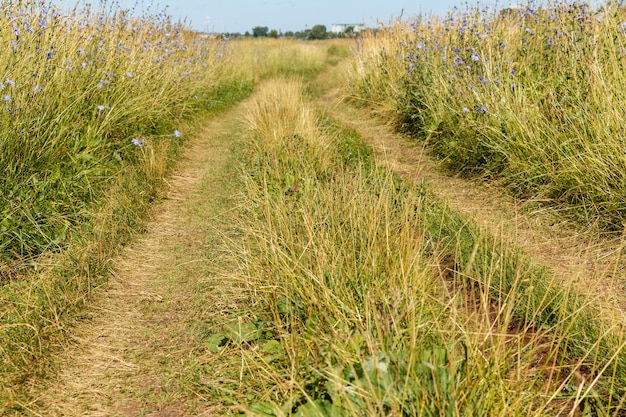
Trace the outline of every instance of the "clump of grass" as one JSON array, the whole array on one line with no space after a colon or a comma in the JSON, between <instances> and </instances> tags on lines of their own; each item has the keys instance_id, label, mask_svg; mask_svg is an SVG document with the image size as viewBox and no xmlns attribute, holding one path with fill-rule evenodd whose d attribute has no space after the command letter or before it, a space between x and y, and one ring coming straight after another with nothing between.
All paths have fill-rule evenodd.
<instances>
[{"instance_id":1,"label":"clump of grass","mask_svg":"<svg viewBox=\"0 0 626 417\"><path fill-rule=\"evenodd\" d=\"M296 81L268 84L249 107L250 142L246 158L245 197L247 246L238 252L255 300L254 323L239 324L240 332L218 334L219 343L213 346L217 351L238 350L248 376L267 389L248 407L251 413L264 415L538 415L585 412L618 413L624 408L624 331L593 302L576 294L569 285L554 280L548 271L531 265L521 254L484 234L468 219L436 202L427 189L402 181L388 171L375 166L369 152L354 132L347 132L315 112L302 100L302 86ZM242 339L242 328L253 337Z\"/></svg>"},{"instance_id":2,"label":"clump of grass","mask_svg":"<svg viewBox=\"0 0 626 417\"><path fill-rule=\"evenodd\" d=\"M624 67L624 10L614 2L595 10L585 4L549 3L541 7L531 4L520 8L497 11L468 6L464 11L454 11L445 18L419 18L412 22L399 22L392 27L364 35L358 46L352 71L351 94L359 101L367 103L395 120L399 126L432 144L433 150L448 162L449 167L458 172L500 179L515 195L552 202L583 222L596 222L605 230L622 231L626 209L622 122L623 92L626 81Z\"/></svg>"}]
</instances>

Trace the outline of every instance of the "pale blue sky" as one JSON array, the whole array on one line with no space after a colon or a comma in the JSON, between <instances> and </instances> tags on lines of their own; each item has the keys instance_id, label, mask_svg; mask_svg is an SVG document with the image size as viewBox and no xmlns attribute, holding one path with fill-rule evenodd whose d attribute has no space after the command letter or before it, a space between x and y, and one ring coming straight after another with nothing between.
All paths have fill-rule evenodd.
<instances>
[{"instance_id":1,"label":"pale blue sky","mask_svg":"<svg viewBox=\"0 0 626 417\"><path fill-rule=\"evenodd\" d=\"M374 27L378 21L387 22L392 18L397 17L404 10L403 17L410 17L421 13L432 13L443 14L455 5L461 6L461 0L207 0L157 0L156 4L162 6L169 5L168 10L175 19L182 19L186 17L191 20L193 28L206 31L225 32L241 32L250 31L253 26L264 26L283 31L296 31L318 24L324 24L329 28L334 23L363 23ZM124 7L131 7L137 2L134 0L119 0ZM143 0L143 4L149 4L151 0ZM136 0L141 5L142 0Z\"/></svg>"}]
</instances>

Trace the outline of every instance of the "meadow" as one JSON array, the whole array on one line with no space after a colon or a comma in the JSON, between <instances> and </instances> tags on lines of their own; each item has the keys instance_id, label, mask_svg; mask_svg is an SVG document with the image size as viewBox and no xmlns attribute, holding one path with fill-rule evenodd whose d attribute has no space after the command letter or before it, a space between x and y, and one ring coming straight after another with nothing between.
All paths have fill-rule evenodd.
<instances>
[{"instance_id":1,"label":"meadow","mask_svg":"<svg viewBox=\"0 0 626 417\"><path fill-rule=\"evenodd\" d=\"M227 228L205 225L212 232L197 250L208 258L183 261L187 305L195 306L182 326L193 343L190 353L173 359L183 370L166 378L178 379L186 394L225 415L308 416L389 415L457 416L623 415L626 409L626 331L621 313L529 256L437 198L428 184L400 176L384 165L358 132L337 122L336 108L321 105L326 93L338 88L346 96L345 106L359 105L422 142L454 173L491 180L503 191L556 209L564 216L613 234L623 228L624 200L621 116L623 29L620 9L610 5L600 14L583 5L492 11L469 7L445 18L404 21L363 34L355 41L304 42L272 39L227 41L195 35L160 13L137 15L108 5L66 14L36 2L20 2L0 10L2 49L0 88L5 108L0 110L0 236L0 411L23 412L38 399L22 387L56 371L49 358L72 343L73 326L90 320L84 310L106 287L114 257L143 230L153 205L161 199L183 148L208 118L220 118L225 107L240 106L229 118L233 155L223 177L226 199L214 202Z\"/></svg>"},{"instance_id":2,"label":"meadow","mask_svg":"<svg viewBox=\"0 0 626 417\"><path fill-rule=\"evenodd\" d=\"M621 415L624 409L626 376L624 367L626 339L621 319L590 297L582 295L573 285L475 224L474 220L455 211L436 198L427 186L401 178L375 163L372 152L356 131L344 128L314 106L301 79L287 78L262 84L248 106L249 134L244 154L242 216L246 221L240 246L234 251L241 267L232 278L252 297L236 316L217 323L209 339L209 362L222 364L217 382L202 386L230 406L245 404L247 414L270 416L416 415L435 416L476 415Z\"/></svg>"},{"instance_id":3,"label":"meadow","mask_svg":"<svg viewBox=\"0 0 626 417\"><path fill-rule=\"evenodd\" d=\"M66 336L66 327L93 290L105 283L112 255L141 228L151 202L159 198L164 178L184 141L194 115L215 109L250 92L252 80L225 76L224 42L199 37L170 21L165 13L146 14L139 19L105 2L97 9L76 10L67 15L41 1L4 2L0 12L2 52L0 86L3 104L0 117L0 355L2 397L11 396L12 387L23 375L37 371L33 364Z\"/></svg>"},{"instance_id":4,"label":"meadow","mask_svg":"<svg viewBox=\"0 0 626 417\"><path fill-rule=\"evenodd\" d=\"M185 144L206 120L249 95L260 80L282 72L314 73L324 64L325 50L279 40L261 45L251 42L232 43L189 31L181 23L171 21L167 13L156 10L124 10L111 2L66 13L39 1L6 2L0 12L2 52L0 91L3 99L0 128L0 413L22 396L20 385L30 378L46 374L50 368L49 358L72 339L72 326L82 320L85 307L106 283L112 272L112 260L122 247L143 231L152 206L162 198L167 187L167 179Z\"/></svg>"},{"instance_id":5,"label":"meadow","mask_svg":"<svg viewBox=\"0 0 626 417\"><path fill-rule=\"evenodd\" d=\"M495 10L469 4L454 10L445 18L422 18L395 24L363 38L359 45L351 80L351 93L357 101L372 106L404 130L427 142L454 173L496 180L517 197L551 205L584 224L595 224L605 231L622 232L626 210L623 119L625 74L626 13L615 1L596 9L584 3L563 4L555 1L540 5L531 3L521 8Z\"/></svg>"}]
</instances>

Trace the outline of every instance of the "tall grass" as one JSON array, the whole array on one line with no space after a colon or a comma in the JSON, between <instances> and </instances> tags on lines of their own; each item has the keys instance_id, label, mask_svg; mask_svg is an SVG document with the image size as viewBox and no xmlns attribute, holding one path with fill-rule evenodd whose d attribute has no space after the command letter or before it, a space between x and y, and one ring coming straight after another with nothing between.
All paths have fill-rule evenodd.
<instances>
[{"instance_id":1,"label":"tall grass","mask_svg":"<svg viewBox=\"0 0 626 417\"><path fill-rule=\"evenodd\" d=\"M464 11L454 10L445 19L419 18L412 22L399 22L392 26L364 36L359 43L351 78L351 94L359 101L368 103L396 121L398 125L429 142L436 153L446 160L454 171L500 179L518 196L550 201L584 222L596 222L606 230L622 230L626 212L623 113L626 78L624 54L626 39L624 29L625 12L613 2L596 10L583 3L567 4L554 2L540 7L531 4L522 8L497 11L467 6Z\"/></svg>"},{"instance_id":2,"label":"tall grass","mask_svg":"<svg viewBox=\"0 0 626 417\"><path fill-rule=\"evenodd\" d=\"M436 202L426 188L415 186L374 165L371 153L355 132L343 130L307 105L297 79L265 83L249 106L249 142L245 168L246 247L239 250L243 270L255 300L254 323L239 323L240 334L215 334L215 350L234 350L255 384L266 388L248 410L257 415L528 415L567 415L582 412L603 415L624 412L624 329L591 300L577 295L573 289L478 229L471 220Z\"/></svg>"},{"instance_id":3,"label":"tall grass","mask_svg":"<svg viewBox=\"0 0 626 417\"><path fill-rule=\"evenodd\" d=\"M325 66L328 56L328 49L326 43L318 43L306 42L284 39L270 39L240 39L233 41L229 44L230 51L229 55L232 63L231 71L240 76L257 80L262 80L281 75L294 75L303 76L309 80Z\"/></svg>"},{"instance_id":4,"label":"tall grass","mask_svg":"<svg viewBox=\"0 0 626 417\"><path fill-rule=\"evenodd\" d=\"M50 351L64 343L68 330L95 288L102 286L110 272L111 258L143 225L151 202L159 198L164 178L194 124L194 116L216 110L250 93L255 80L231 73L225 41L204 38L171 21L165 13L138 15L104 2L98 9L83 8L64 15L54 5L29 0L17 2L2 1L0 9L0 94L3 103L0 110L0 415L20 401L21 381L47 368Z\"/></svg>"},{"instance_id":5,"label":"tall grass","mask_svg":"<svg viewBox=\"0 0 626 417\"><path fill-rule=\"evenodd\" d=\"M223 82L220 78L223 44L190 34L179 24L172 23L165 14L135 18L127 12L105 4L98 10L86 9L64 15L52 5L34 1L2 2L0 14L3 29L0 33L0 42L4 45L0 67L3 104L0 113L0 237L0 258L33 256L64 246L68 232L87 217L92 203L103 196L109 186L109 179L128 166L141 166L145 149L174 149L181 140L175 132L182 121L196 110L203 108L214 98L213 91Z\"/></svg>"}]
</instances>

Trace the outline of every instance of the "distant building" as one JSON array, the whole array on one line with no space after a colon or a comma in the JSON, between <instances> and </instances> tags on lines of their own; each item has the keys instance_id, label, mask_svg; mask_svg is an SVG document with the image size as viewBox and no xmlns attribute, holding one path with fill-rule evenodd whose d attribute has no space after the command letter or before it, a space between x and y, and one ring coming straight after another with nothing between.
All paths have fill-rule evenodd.
<instances>
[{"instance_id":1,"label":"distant building","mask_svg":"<svg viewBox=\"0 0 626 417\"><path fill-rule=\"evenodd\" d=\"M337 34L346 33L346 32L350 27L354 33L357 33L366 29L366 26L363 24L355 23L351 23L349 24L332 24L331 28L331 32Z\"/></svg>"}]
</instances>

